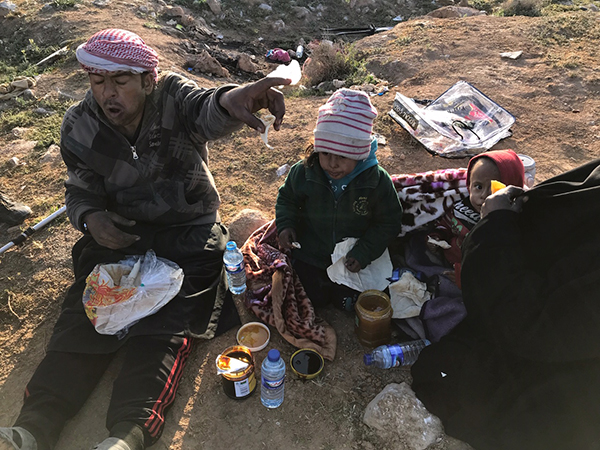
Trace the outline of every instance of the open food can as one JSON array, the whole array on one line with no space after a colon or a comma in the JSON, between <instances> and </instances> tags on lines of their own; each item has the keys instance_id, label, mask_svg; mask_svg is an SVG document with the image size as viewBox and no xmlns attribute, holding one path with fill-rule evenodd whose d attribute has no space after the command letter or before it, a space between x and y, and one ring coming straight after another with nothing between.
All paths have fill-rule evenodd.
<instances>
[{"instance_id":1,"label":"open food can","mask_svg":"<svg viewBox=\"0 0 600 450\"><path fill-rule=\"evenodd\" d=\"M238 345L229 347L221 354L216 358L217 373L221 375L224 392L229 397L235 399L244 399L251 395L256 389L256 383L254 359L251 351L247 347Z\"/></svg>"}]
</instances>

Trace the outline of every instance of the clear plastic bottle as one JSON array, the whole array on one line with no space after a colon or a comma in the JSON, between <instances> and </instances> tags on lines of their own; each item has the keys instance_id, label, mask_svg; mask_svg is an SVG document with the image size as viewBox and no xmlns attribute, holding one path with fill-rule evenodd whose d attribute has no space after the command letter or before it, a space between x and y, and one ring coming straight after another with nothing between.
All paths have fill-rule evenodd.
<instances>
[{"instance_id":1,"label":"clear plastic bottle","mask_svg":"<svg viewBox=\"0 0 600 450\"><path fill-rule=\"evenodd\" d=\"M280 352L276 349L270 349L267 356L263 361L261 368L261 403L268 408L276 408L280 406L284 399L285 370L286 371L285 363L281 357Z\"/></svg>"},{"instance_id":2,"label":"clear plastic bottle","mask_svg":"<svg viewBox=\"0 0 600 450\"><path fill-rule=\"evenodd\" d=\"M422 339L399 344L385 345L377 347L370 353L364 354L364 361L365 365L373 365L379 368L386 369L394 367L412 365L417 359L419 354L423 348L430 344L430 340Z\"/></svg>"},{"instance_id":3,"label":"clear plastic bottle","mask_svg":"<svg viewBox=\"0 0 600 450\"><path fill-rule=\"evenodd\" d=\"M246 276L243 255L233 240L226 243L226 249L223 256L223 260L226 271L229 290L234 294L240 294L246 291Z\"/></svg>"}]
</instances>

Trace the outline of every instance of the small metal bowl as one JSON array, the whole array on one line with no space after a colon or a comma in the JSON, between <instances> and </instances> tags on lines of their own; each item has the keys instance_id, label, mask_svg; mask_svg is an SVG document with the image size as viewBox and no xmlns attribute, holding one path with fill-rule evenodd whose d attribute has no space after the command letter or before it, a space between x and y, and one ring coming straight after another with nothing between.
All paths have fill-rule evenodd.
<instances>
[{"instance_id":1,"label":"small metal bowl","mask_svg":"<svg viewBox=\"0 0 600 450\"><path fill-rule=\"evenodd\" d=\"M237 340L239 344L248 347L251 351L253 353L257 352L265 348L269 342L270 338L270 330L265 324L258 322L249 322L242 326L237 333Z\"/></svg>"},{"instance_id":2,"label":"small metal bowl","mask_svg":"<svg viewBox=\"0 0 600 450\"><path fill-rule=\"evenodd\" d=\"M315 350L307 348L303 348L293 353L290 359L290 366L292 370L300 379L305 380L313 379L321 373L324 366L324 359L320 353Z\"/></svg>"}]
</instances>

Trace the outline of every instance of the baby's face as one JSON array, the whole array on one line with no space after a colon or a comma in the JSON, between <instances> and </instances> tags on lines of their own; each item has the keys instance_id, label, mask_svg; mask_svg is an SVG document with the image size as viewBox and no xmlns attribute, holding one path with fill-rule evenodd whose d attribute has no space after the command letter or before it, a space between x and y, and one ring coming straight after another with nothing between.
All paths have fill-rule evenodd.
<instances>
[{"instance_id":1,"label":"baby's face","mask_svg":"<svg viewBox=\"0 0 600 450\"><path fill-rule=\"evenodd\" d=\"M499 180L500 176L499 170L495 163L490 158L484 157L478 159L471 168L469 189L470 197L470 201L474 209L478 212L480 212L482 204L491 193L491 180Z\"/></svg>"},{"instance_id":2,"label":"baby's face","mask_svg":"<svg viewBox=\"0 0 600 450\"><path fill-rule=\"evenodd\" d=\"M352 172L356 166L358 162L357 160L347 158L329 153L319 152L319 163L323 170L332 178L337 180L341 179Z\"/></svg>"}]
</instances>

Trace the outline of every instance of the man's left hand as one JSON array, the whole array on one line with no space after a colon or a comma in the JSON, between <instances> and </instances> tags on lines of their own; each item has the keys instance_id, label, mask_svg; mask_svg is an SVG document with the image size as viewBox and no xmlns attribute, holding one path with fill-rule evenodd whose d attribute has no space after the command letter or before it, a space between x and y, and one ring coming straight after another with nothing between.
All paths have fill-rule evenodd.
<instances>
[{"instance_id":1,"label":"man's left hand","mask_svg":"<svg viewBox=\"0 0 600 450\"><path fill-rule=\"evenodd\" d=\"M252 83L240 86L225 92L220 96L219 101L220 105L227 110L230 116L243 122L252 128L262 133L265 131L263 122L253 114L262 109L266 108L275 116L274 129L279 131L285 112L285 106L283 94L278 90L274 86L286 85L291 83L291 79L286 78L266 77Z\"/></svg>"}]
</instances>

